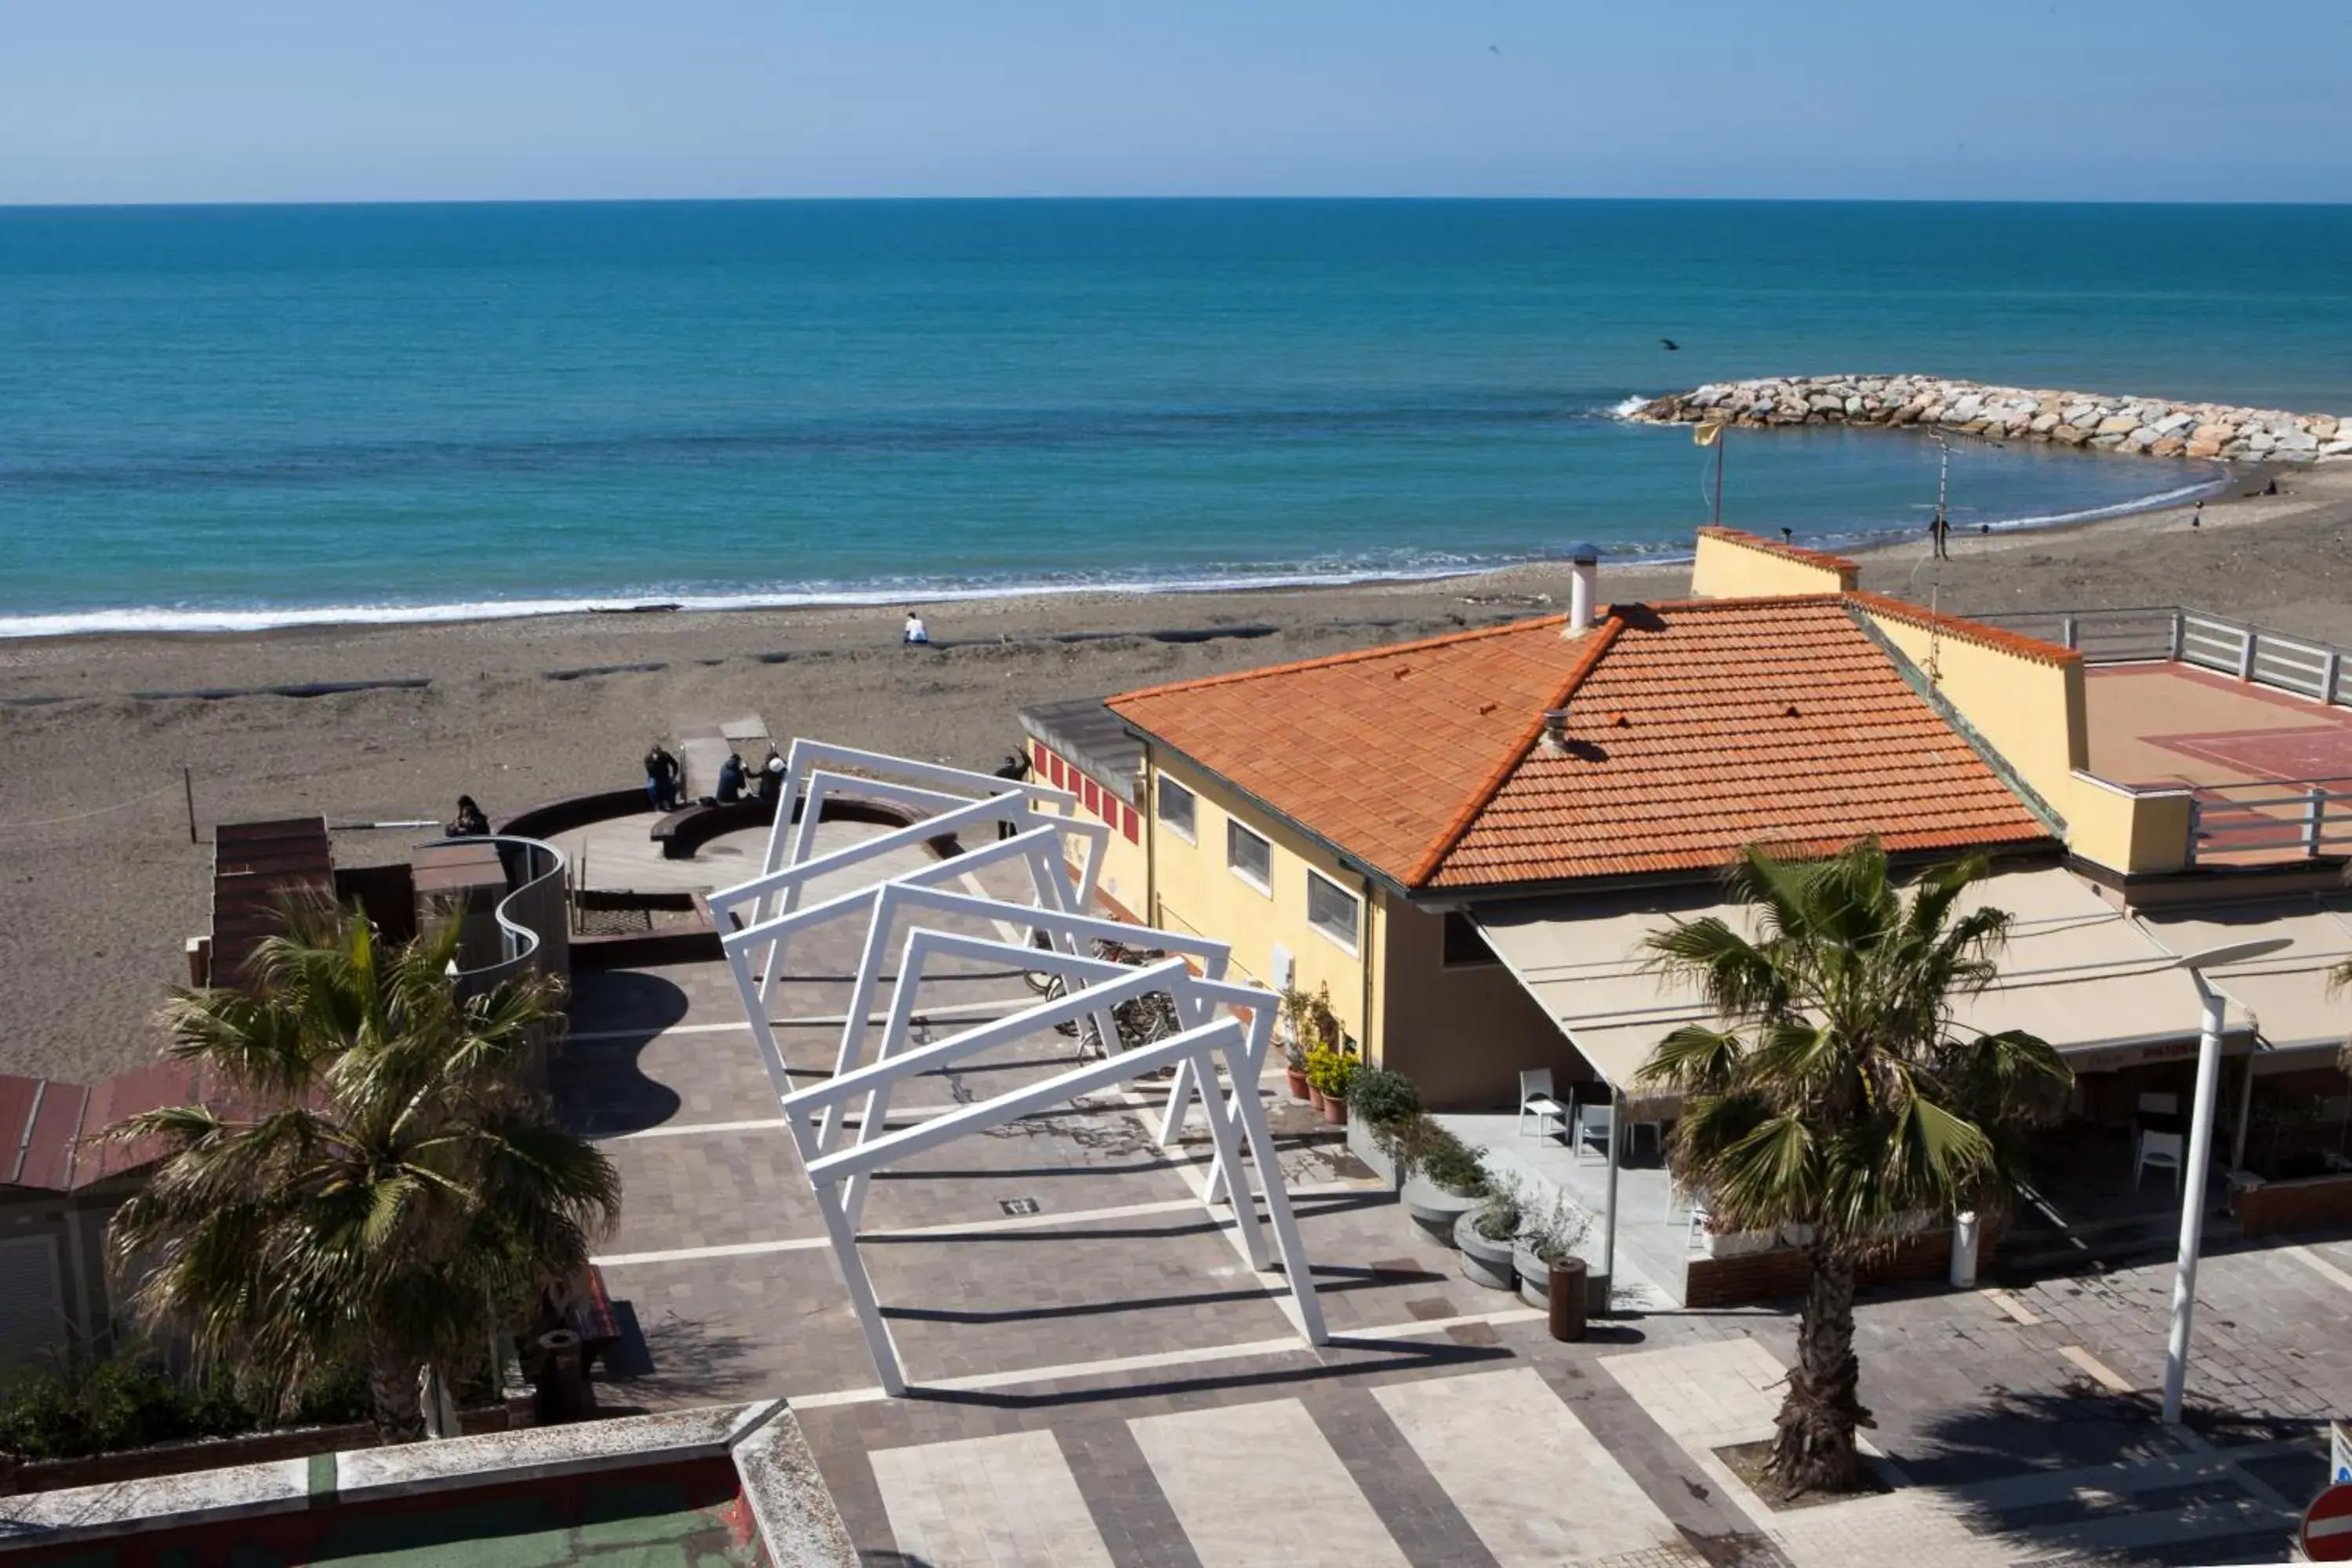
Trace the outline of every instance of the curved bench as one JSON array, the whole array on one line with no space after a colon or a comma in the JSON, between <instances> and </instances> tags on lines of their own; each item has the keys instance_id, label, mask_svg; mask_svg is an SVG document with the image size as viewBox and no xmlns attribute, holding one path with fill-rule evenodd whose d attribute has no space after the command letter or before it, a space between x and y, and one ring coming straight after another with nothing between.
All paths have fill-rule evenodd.
<instances>
[{"instance_id":1,"label":"curved bench","mask_svg":"<svg viewBox=\"0 0 2352 1568\"><path fill-rule=\"evenodd\" d=\"M665 859L689 859L709 840L733 831L772 825L774 815L774 801L751 796L730 803L689 805L662 816L650 829L650 839L660 847Z\"/></svg>"}]
</instances>

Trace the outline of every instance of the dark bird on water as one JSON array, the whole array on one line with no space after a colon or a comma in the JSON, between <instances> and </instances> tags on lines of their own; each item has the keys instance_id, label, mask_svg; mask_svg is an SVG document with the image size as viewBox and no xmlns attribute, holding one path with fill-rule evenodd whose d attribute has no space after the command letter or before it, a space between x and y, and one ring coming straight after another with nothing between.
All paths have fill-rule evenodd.
<instances>
[{"instance_id":1,"label":"dark bird on water","mask_svg":"<svg viewBox=\"0 0 2352 1568\"><path fill-rule=\"evenodd\" d=\"M1659 340L1665 351L1672 352L1678 351L1680 345L1672 339L1663 337Z\"/></svg>"}]
</instances>

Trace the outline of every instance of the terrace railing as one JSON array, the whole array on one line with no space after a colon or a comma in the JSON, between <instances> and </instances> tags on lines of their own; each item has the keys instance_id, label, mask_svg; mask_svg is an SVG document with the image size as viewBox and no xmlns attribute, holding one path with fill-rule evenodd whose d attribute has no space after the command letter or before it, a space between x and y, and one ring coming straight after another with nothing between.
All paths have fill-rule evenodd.
<instances>
[{"instance_id":1,"label":"terrace railing","mask_svg":"<svg viewBox=\"0 0 2352 1568\"><path fill-rule=\"evenodd\" d=\"M2014 614L1978 617L1987 624L2077 649L2090 664L2173 660L2337 706L2352 706L2352 651L2285 635L2248 623L2176 606Z\"/></svg>"},{"instance_id":2,"label":"terrace railing","mask_svg":"<svg viewBox=\"0 0 2352 1568\"><path fill-rule=\"evenodd\" d=\"M505 952L500 959L476 968L458 971L451 977L463 995L479 995L527 971L551 974L560 980L568 978L571 920L567 857L554 846L531 838L501 835L487 838L436 840L434 844L488 842L497 846L507 872L509 890L492 908Z\"/></svg>"},{"instance_id":3,"label":"terrace railing","mask_svg":"<svg viewBox=\"0 0 2352 1568\"><path fill-rule=\"evenodd\" d=\"M2352 777L2197 786L2191 791L2189 865L2215 861L2269 862L2352 853Z\"/></svg>"}]
</instances>

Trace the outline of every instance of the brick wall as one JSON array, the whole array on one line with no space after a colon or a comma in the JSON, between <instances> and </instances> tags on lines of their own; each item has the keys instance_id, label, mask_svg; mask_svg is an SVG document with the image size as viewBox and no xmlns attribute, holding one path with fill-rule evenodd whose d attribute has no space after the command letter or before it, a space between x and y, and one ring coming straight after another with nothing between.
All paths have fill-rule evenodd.
<instances>
[{"instance_id":1,"label":"brick wall","mask_svg":"<svg viewBox=\"0 0 2352 1568\"><path fill-rule=\"evenodd\" d=\"M2352 1175L2330 1175L2270 1183L2236 1191L2231 1199L2243 1236L2252 1237L2352 1226Z\"/></svg>"},{"instance_id":2,"label":"brick wall","mask_svg":"<svg viewBox=\"0 0 2352 1568\"><path fill-rule=\"evenodd\" d=\"M1808 1262L1803 1251L1786 1247L1738 1258L1693 1258L1688 1264L1684 1304L1695 1309L1754 1303L1801 1295L1807 1285ZM1948 1277L1951 1256L1951 1232L1939 1228L1905 1239L1888 1254L1861 1269L1860 1281L1864 1286L1937 1281ZM1988 1233L1979 1239L1979 1269L1990 1264L1996 1240Z\"/></svg>"}]
</instances>

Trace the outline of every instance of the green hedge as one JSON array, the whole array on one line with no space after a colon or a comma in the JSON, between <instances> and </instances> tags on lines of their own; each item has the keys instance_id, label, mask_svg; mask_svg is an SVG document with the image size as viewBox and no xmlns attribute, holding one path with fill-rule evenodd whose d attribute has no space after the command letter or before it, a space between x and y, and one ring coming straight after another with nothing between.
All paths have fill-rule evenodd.
<instances>
[{"instance_id":1,"label":"green hedge","mask_svg":"<svg viewBox=\"0 0 2352 1568\"><path fill-rule=\"evenodd\" d=\"M181 1441L238 1435L280 1425L258 1403L243 1395L224 1377L199 1383L173 1378L152 1355L133 1353L100 1361L70 1378L47 1372L20 1376L0 1392L0 1451L27 1461L79 1458ZM289 1425L331 1424L365 1419L370 1412L363 1380L350 1376L312 1390Z\"/></svg>"}]
</instances>

